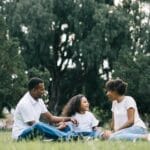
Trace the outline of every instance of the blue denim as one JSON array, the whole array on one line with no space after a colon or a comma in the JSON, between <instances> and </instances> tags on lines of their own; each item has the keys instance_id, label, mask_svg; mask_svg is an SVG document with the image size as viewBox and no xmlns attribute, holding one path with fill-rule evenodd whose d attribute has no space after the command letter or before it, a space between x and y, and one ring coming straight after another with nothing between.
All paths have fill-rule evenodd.
<instances>
[{"instance_id":1,"label":"blue denim","mask_svg":"<svg viewBox=\"0 0 150 150\"><path fill-rule=\"evenodd\" d=\"M83 137L87 136L93 138L100 138L101 136L101 132L97 131L99 130L93 130L95 131L87 132L75 132L79 137Z\"/></svg>"},{"instance_id":2,"label":"blue denim","mask_svg":"<svg viewBox=\"0 0 150 150\"><path fill-rule=\"evenodd\" d=\"M73 136L77 136L75 134L70 131L69 127L65 128L64 130L60 130L55 127L48 124L47 124L40 122L35 124L34 125L27 129L23 131L21 135L18 138L18 140L27 139L32 139L36 137L41 136L44 138L55 139L53 140L62 139L67 139Z\"/></svg>"},{"instance_id":3,"label":"blue denim","mask_svg":"<svg viewBox=\"0 0 150 150\"><path fill-rule=\"evenodd\" d=\"M145 129L141 127L135 126L131 126L133 127L126 128L116 132L112 134L109 138L109 140L124 140L133 141L139 139L141 139L144 135L148 133L147 129Z\"/></svg>"},{"instance_id":4,"label":"blue denim","mask_svg":"<svg viewBox=\"0 0 150 150\"><path fill-rule=\"evenodd\" d=\"M102 132L98 130L94 130L90 132L85 131L83 132L79 131L78 133L78 131L74 131L72 123L68 123L68 128L69 126L70 131L80 138L87 136L93 138L101 138Z\"/></svg>"}]
</instances>

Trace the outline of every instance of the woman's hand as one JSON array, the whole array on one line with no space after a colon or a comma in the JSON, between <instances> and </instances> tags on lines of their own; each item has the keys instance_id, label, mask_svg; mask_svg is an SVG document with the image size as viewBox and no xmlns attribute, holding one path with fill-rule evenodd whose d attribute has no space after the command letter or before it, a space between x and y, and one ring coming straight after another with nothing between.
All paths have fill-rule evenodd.
<instances>
[{"instance_id":1,"label":"woman's hand","mask_svg":"<svg viewBox=\"0 0 150 150\"><path fill-rule=\"evenodd\" d=\"M109 130L105 130L103 134L102 135L103 140L104 139L108 139L112 133L113 132Z\"/></svg>"}]
</instances>

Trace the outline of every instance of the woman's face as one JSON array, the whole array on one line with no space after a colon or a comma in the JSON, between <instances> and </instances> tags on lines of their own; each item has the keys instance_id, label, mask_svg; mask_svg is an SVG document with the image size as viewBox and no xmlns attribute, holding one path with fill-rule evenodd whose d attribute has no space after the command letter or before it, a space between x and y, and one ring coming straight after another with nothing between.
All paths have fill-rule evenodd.
<instances>
[{"instance_id":1,"label":"woman's face","mask_svg":"<svg viewBox=\"0 0 150 150\"><path fill-rule=\"evenodd\" d=\"M82 97L81 99L80 106L80 111L82 112L89 111L89 103L86 97Z\"/></svg>"},{"instance_id":2,"label":"woman's face","mask_svg":"<svg viewBox=\"0 0 150 150\"><path fill-rule=\"evenodd\" d=\"M118 93L115 91L107 91L106 96L107 94L108 99L112 101L117 100L118 96Z\"/></svg>"}]
</instances>

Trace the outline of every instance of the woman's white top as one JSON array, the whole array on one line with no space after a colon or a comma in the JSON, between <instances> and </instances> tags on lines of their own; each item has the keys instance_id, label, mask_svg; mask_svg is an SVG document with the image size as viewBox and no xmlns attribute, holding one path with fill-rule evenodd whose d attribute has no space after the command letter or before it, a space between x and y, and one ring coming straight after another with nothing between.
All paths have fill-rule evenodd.
<instances>
[{"instance_id":1,"label":"woman's white top","mask_svg":"<svg viewBox=\"0 0 150 150\"><path fill-rule=\"evenodd\" d=\"M121 102L113 101L112 105L112 109L111 109L114 114L114 128L115 130L118 129L124 125L127 121L128 120L127 111L129 108L133 108L135 110L134 117L134 122L133 126L137 126L141 127L146 128L145 124L144 123L141 119L138 112L136 103L134 99L130 96L125 96L123 100Z\"/></svg>"}]
</instances>

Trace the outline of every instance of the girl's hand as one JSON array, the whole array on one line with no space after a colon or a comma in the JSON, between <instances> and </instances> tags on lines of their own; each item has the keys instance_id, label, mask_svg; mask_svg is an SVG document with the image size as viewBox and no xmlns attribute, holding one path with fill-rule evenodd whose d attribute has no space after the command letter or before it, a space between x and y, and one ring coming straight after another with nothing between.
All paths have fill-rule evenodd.
<instances>
[{"instance_id":1,"label":"girl's hand","mask_svg":"<svg viewBox=\"0 0 150 150\"><path fill-rule=\"evenodd\" d=\"M71 122L77 126L78 126L79 123L78 122L75 118L71 117L70 120Z\"/></svg>"},{"instance_id":2,"label":"girl's hand","mask_svg":"<svg viewBox=\"0 0 150 150\"><path fill-rule=\"evenodd\" d=\"M93 131L99 130L98 129L98 127L96 126L91 128L93 129Z\"/></svg>"},{"instance_id":3,"label":"girl's hand","mask_svg":"<svg viewBox=\"0 0 150 150\"><path fill-rule=\"evenodd\" d=\"M112 133L113 132L109 130L105 130L102 136L104 139L108 139Z\"/></svg>"}]
</instances>

